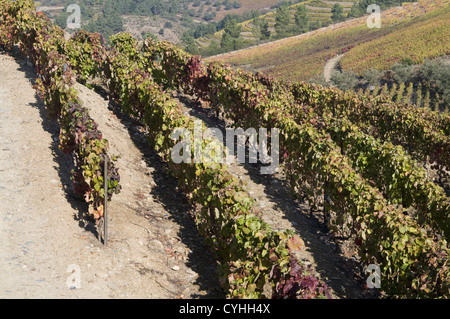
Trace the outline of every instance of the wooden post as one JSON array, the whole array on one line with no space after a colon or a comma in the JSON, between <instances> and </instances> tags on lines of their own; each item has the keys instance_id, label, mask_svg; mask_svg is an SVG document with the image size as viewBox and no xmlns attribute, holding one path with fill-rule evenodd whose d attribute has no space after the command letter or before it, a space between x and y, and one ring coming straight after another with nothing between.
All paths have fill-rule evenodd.
<instances>
[{"instance_id":1,"label":"wooden post","mask_svg":"<svg viewBox=\"0 0 450 319\"><path fill-rule=\"evenodd\" d=\"M107 158L105 155L104 164L104 192L105 190L104 199L104 211L103 209L104 214L103 219L104 217L104 245L107 245L108 238L107 225L107 212L108 192L108 188L107 169Z\"/></svg>"}]
</instances>

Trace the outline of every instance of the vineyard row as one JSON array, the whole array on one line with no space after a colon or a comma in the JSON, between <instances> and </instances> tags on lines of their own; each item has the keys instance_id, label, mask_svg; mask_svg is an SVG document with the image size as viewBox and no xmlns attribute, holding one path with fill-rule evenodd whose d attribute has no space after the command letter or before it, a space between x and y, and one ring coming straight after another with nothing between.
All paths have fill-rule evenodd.
<instances>
[{"instance_id":1,"label":"vineyard row","mask_svg":"<svg viewBox=\"0 0 450 319\"><path fill-rule=\"evenodd\" d=\"M292 104L292 94L283 94L284 89L264 77L237 70L215 63L205 66L198 57L192 57L168 43L156 43L146 40L142 48L142 59L138 58L140 50L135 48L128 51L143 68L151 69L154 78L161 84L169 88L181 89L184 93L197 95L222 112L238 126L244 128L255 127L278 128L280 132L280 146L284 159L285 170L294 192L304 189L304 185L318 183L330 199L328 203L330 209L337 215L336 222L341 223L349 220L360 245L360 256L364 262L382 265L382 284L388 293L395 296L419 296L424 297L448 295L449 280L448 255L447 241L429 225L420 225L417 220L406 214L404 207L390 204L378 189L370 184L352 167L352 163L325 131L318 129L314 118L299 123L291 111L303 112L311 115L311 106L305 103L298 105ZM444 228L448 229L448 204L442 215L430 217L436 222L441 218ZM309 96L315 92L308 92Z\"/></svg>"}]
</instances>

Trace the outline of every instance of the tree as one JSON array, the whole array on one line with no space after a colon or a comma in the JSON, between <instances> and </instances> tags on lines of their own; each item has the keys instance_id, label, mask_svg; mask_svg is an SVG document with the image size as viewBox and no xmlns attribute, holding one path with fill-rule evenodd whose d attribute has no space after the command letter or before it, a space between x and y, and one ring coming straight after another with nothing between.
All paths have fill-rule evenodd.
<instances>
[{"instance_id":1,"label":"tree","mask_svg":"<svg viewBox=\"0 0 450 319\"><path fill-rule=\"evenodd\" d=\"M91 20L87 26L85 26L85 30L89 32L98 32L103 35L104 38L107 39L112 35L117 33L123 31L123 21L120 15L116 12L115 12L108 16L99 16L97 20Z\"/></svg>"},{"instance_id":2,"label":"tree","mask_svg":"<svg viewBox=\"0 0 450 319\"><path fill-rule=\"evenodd\" d=\"M225 32L224 32L221 39L220 45L222 49L226 51L230 51L233 50L233 38L229 33Z\"/></svg>"},{"instance_id":3,"label":"tree","mask_svg":"<svg viewBox=\"0 0 450 319\"><path fill-rule=\"evenodd\" d=\"M243 45L243 42L241 37L232 37L229 33L225 32L224 32L222 36L221 42L220 44L223 51L227 52L235 50L241 49Z\"/></svg>"},{"instance_id":4,"label":"tree","mask_svg":"<svg viewBox=\"0 0 450 319\"><path fill-rule=\"evenodd\" d=\"M350 90L354 89L358 82L357 76L354 72L350 71L345 71L341 72L337 71L333 71L331 75L331 82L340 89L343 90Z\"/></svg>"},{"instance_id":5,"label":"tree","mask_svg":"<svg viewBox=\"0 0 450 319\"><path fill-rule=\"evenodd\" d=\"M275 21L276 19L275 29L278 37L283 37L287 36L290 23L290 10L288 5L283 5L279 7L278 7L275 13Z\"/></svg>"},{"instance_id":6,"label":"tree","mask_svg":"<svg viewBox=\"0 0 450 319\"><path fill-rule=\"evenodd\" d=\"M318 29L322 27L322 23L318 20L314 20L316 21L312 21L310 24L310 30L314 30Z\"/></svg>"},{"instance_id":7,"label":"tree","mask_svg":"<svg viewBox=\"0 0 450 319\"><path fill-rule=\"evenodd\" d=\"M252 22L254 26L252 32L253 30L253 33L254 37L260 40L264 40L269 38L271 34L269 28L268 23L269 22L264 19L262 19L258 17L255 17Z\"/></svg>"},{"instance_id":8,"label":"tree","mask_svg":"<svg viewBox=\"0 0 450 319\"><path fill-rule=\"evenodd\" d=\"M164 11L164 7L162 3L158 1L159 2L155 2L151 9L152 13L155 15L159 15Z\"/></svg>"},{"instance_id":9,"label":"tree","mask_svg":"<svg viewBox=\"0 0 450 319\"><path fill-rule=\"evenodd\" d=\"M212 12L208 12L204 14L203 19L206 21L210 21L214 19L215 15L216 14Z\"/></svg>"},{"instance_id":10,"label":"tree","mask_svg":"<svg viewBox=\"0 0 450 319\"><path fill-rule=\"evenodd\" d=\"M241 21L241 17L239 15L233 14L227 14L224 18L217 23L217 30L221 30L225 28L226 24L231 22L234 23L238 23Z\"/></svg>"},{"instance_id":11,"label":"tree","mask_svg":"<svg viewBox=\"0 0 450 319\"><path fill-rule=\"evenodd\" d=\"M204 56L209 56L217 54L222 52L223 51L220 45L217 40L212 40L210 44L207 48L202 48L200 52L201 55Z\"/></svg>"},{"instance_id":12,"label":"tree","mask_svg":"<svg viewBox=\"0 0 450 319\"><path fill-rule=\"evenodd\" d=\"M241 32L242 28L235 19L228 19L225 23L224 31L222 37L220 45L222 49L226 52L238 49L242 47L242 43Z\"/></svg>"},{"instance_id":13,"label":"tree","mask_svg":"<svg viewBox=\"0 0 450 319\"><path fill-rule=\"evenodd\" d=\"M363 15L363 13L360 7L358 2L354 2L354 3L349 13L348 12L348 17L354 18L359 17Z\"/></svg>"},{"instance_id":14,"label":"tree","mask_svg":"<svg viewBox=\"0 0 450 319\"><path fill-rule=\"evenodd\" d=\"M396 96L398 89L398 85L395 83L394 82L390 90L389 94L389 98L394 101L394 97Z\"/></svg>"},{"instance_id":15,"label":"tree","mask_svg":"<svg viewBox=\"0 0 450 319\"><path fill-rule=\"evenodd\" d=\"M242 26L238 24L236 20L229 20L225 22L224 32L229 34L231 37L235 38L239 38L242 30Z\"/></svg>"},{"instance_id":16,"label":"tree","mask_svg":"<svg viewBox=\"0 0 450 319\"><path fill-rule=\"evenodd\" d=\"M180 8L179 1L177 0L173 0L171 1L170 2L169 12L171 15L175 15L180 12Z\"/></svg>"},{"instance_id":17,"label":"tree","mask_svg":"<svg viewBox=\"0 0 450 319\"><path fill-rule=\"evenodd\" d=\"M150 38L154 41L158 41L158 37L154 34L150 32L146 32L142 31L141 33L141 37L144 39L146 39Z\"/></svg>"},{"instance_id":18,"label":"tree","mask_svg":"<svg viewBox=\"0 0 450 319\"><path fill-rule=\"evenodd\" d=\"M267 39L270 38L271 34L270 29L269 31L269 26L268 21L264 20L261 25L261 40Z\"/></svg>"},{"instance_id":19,"label":"tree","mask_svg":"<svg viewBox=\"0 0 450 319\"><path fill-rule=\"evenodd\" d=\"M366 70L363 75L364 80L366 81L368 86L374 86L379 84L382 77L382 72L379 71L375 69L371 68Z\"/></svg>"},{"instance_id":20,"label":"tree","mask_svg":"<svg viewBox=\"0 0 450 319\"><path fill-rule=\"evenodd\" d=\"M189 53L193 55L198 55L200 52L197 44L195 40L192 36L187 36L183 37L183 42L185 45L185 50Z\"/></svg>"},{"instance_id":21,"label":"tree","mask_svg":"<svg viewBox=\"0 0 450 319\"><path fill-rule=\"evenodd\" d=\"M331 17L334 22L343 21L344 19L343 10L342 6L337 3L335 4L334 4L331 11L332 15L332 17Z\"/></svg>"},{"instance_id":22,"label":"tree","mask_svg":"<svg viewBox=\"0 0 450 319\"><path fill-rule=\"evenodd\" d=\"M207 24L197 24L195 27L195 29L191 28L191 29L185 32L186 33L188 33L196 39L203 37L209 34L215 34L213 33L217 32L216 25L215 23L209 23Z\"/></svg>"},{"instance_id":23,"label":"tree","mask_svg":"<svg viewBox=\"0 0 450 319\"><path fill-rule=\"evenodd\" d=\"M296 26L296 30L301 33L304 33L309 31L310 25L310 19L306 6L302 4L298 6L295 15Z\"/></svg>"}]
</instances>

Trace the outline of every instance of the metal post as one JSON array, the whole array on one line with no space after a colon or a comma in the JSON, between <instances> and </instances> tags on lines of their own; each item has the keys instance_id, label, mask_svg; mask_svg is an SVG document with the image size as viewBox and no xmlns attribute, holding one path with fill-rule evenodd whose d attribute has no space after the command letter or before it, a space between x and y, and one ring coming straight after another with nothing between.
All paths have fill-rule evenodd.
<instances>
[{"instance_id":1,"label":"metal post","mask_svg":"<svg viewBox=\"0 0 450 319\"><path fill-rule=\"evenodd\" d=\"M103 209L104 214L103 219L104 217L104 245L107 245L108 238L107 227L107 210L108 192L108 188L107 169L107 158L105 155L104 164L104 210Z\"/></svg>"}]
</instances>

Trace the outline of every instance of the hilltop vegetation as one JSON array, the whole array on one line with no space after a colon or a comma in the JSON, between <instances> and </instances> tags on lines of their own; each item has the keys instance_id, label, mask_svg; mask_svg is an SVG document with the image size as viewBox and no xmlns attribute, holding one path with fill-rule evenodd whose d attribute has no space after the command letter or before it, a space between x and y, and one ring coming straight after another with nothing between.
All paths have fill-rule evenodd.
<instances>
[{"instance_id":1,"label":"hilltop vegetation","mask_svg":"<svg viewBox=\"0 0 450 319\"><path fill-rule=\"evenodd\" d=\"M352 89L370 94L382 94L390 96L394 99L442 110L448 109L450 100L446 81L440 80L446 76L448 64L440 62L428 63L434 67L440 63L439 72L430 72L437 78L431 79L422 72L419 66L427 60L450 54L449 30L450 8L448 0L431 1L426 0L382 11L382 29L368 29L365 16L368 4L376 3L383 9L402 3L396 0L329 1L325 0L291 1L245 1L180 0L174 1L152 0L79 0L83 22L82 28L89 32L100 32L106 40L113 34L126 30L141 39L151 37L156 40L167 40L181 46L190 53L207 56L241 49L258 43L282 39L255 48L212 58L208 61L220 60L255 71L261 71L285 80L294 81L302 80L327 85L331 84L343 89ZM38 5L47 5L47 14L55 19L55 23L64 28L69 13L64 12L71 1L45 0ZM338 65L339 71L334 73L329 84L321 77L325 63L338 54L344 54ZM397 73L401 68L418 64L415 70L410 72L407 79L399 79ZM339 22L349 18L356 18L324 28L320 28L334 22ZM223 15L221 20L217 20L217 12L234 13ZM48 10L49 5L60 6L59 10ZM300 33L298 37L288 37Z\"/></svg>"},{"instance_id":2,"label":"hilltop vegetation","mask_svg":"<svg viewBox=\"0 0 450 319\"><path fill-rule=\"evenodd\" d=\"M161 40L174 40L171 38L167 38L164 33L170 30L176 33L176 40L182 38L182 34L188 29L198 33L213 29L212 33L217 32L223 25L222 20L228 15L238 16L243 21L269 11L277 4L279 0L265 0L261 1L247 0L175 0L171 1L161 0L108 0L104 1L98 0L43 0L36 3L37 8L42 7L44 12L56 22L58 26L65 28L67 17L71 14L66 12L67 6L73 3L80 5L82 17L82 28L91 32L99 32L106 38L115 33L126 30L131 32L141 37L141 33L146 33L149 29L144 27L151 25L159 29L150 28L155 37ZM137 26L129 27L135 17L139 17L141 23Z\"/></svg>"},{"instance_id":3,"label":"hilltop vegetation","mask_svg":"<svg viewBox=\"0 0 450 319\"><path fill-rule=\"evenodd\" d=\"M264 40L281 38L319 28L327 25L331 22L332 10L338 8L340 14L334 19L345 19L344 11L349 12L354 0L348 1L339 1L335 2L315 0L310 0L306 1L297 1L297 3L283 1L274 10L258 17L243 21L236 21L237 25L241 32L237 36L243 41L253 44ZM220 42L227 32L226 30L221 30L213 34L200 38L197 42L201 48L210 47L215 45L215 41ZM202 51L209 53L214 53L211 47L207 52L206 49ZM222 48L222 52L228 52L227 48Z\"/></svg>"}]
</instances>

